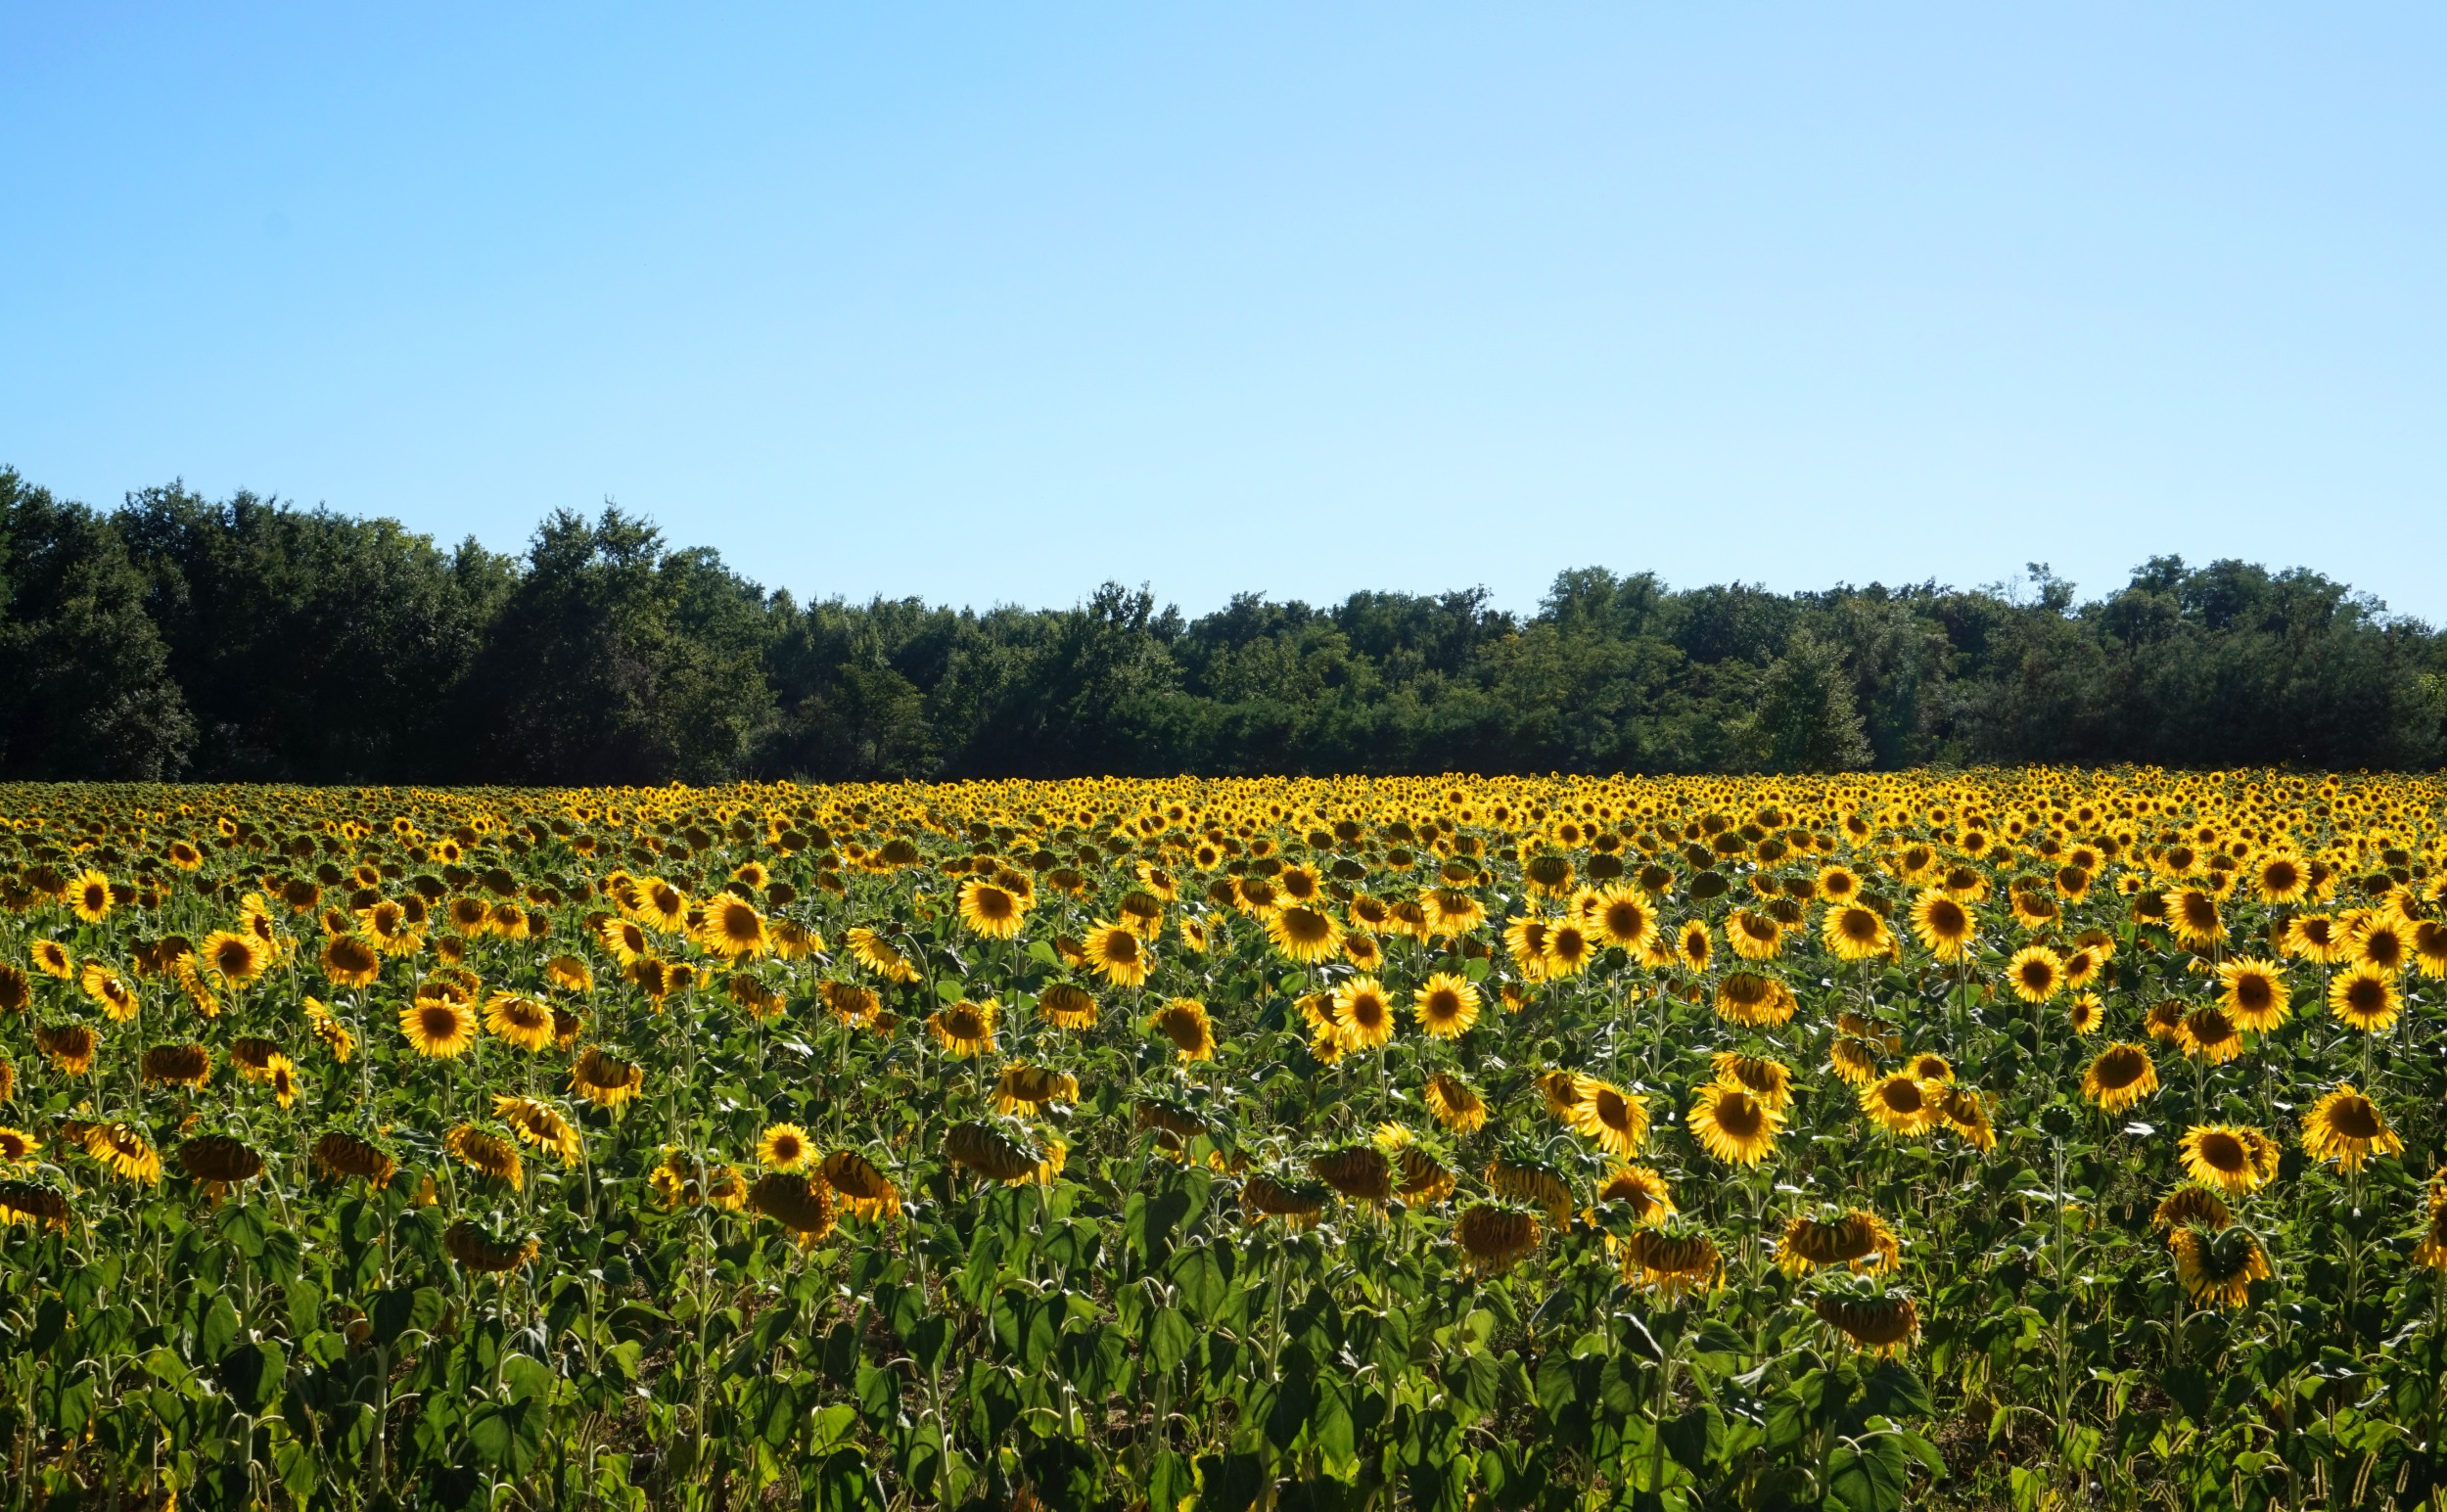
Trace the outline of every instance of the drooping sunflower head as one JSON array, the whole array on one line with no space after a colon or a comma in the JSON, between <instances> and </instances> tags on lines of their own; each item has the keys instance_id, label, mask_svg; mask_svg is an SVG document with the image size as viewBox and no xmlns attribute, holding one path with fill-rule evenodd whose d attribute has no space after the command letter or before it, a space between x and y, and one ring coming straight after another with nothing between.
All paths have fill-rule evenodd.
<instances>
[{"instance_id":1,"label":"drooping sunflower head","mask_svg":"<svg viewBox=\"0 0 2447 1512\"><path fill-rule=\"evenodd\" d=\"M832 1189L850 1215L871 1221L879 1221L899 1212L900 1196L897 1187L872 1161L857 1152L843 1150L825 1156L818 1171L824 1183Z\"/></svg>"},{"instance_id":2,"label":"drooping sunflower head","mask_svg":"<svg viewBox=\"0 0 2447 1512\"><path fill-rule=\"evenodd\" d=\"M1503 1271L1534 1251L1540 1242L1540 1224L1531 1213L1509 1204L1481 1202L1469 1205L1455 1217L1454 1237L1464 1258L1464 1267L1475 1274L1490 1275Z\"/></svg>"},{"instance_id":3,"label":"drooping sunflower head","mask_svg":"<svg viewBox=\"0 0 2447 1512\"><path fill-rule=\"evenodd\" d=\"M1475 1091L1457 1077L1448 1073L1439 1072L1429 1078L1421 1094L1432 1116L1445 1127L1458 1133L1470 1133L1483 1126L1487 1120L1487 1105Z\"/></svg>"},{"instance_id":4,"label":"drooping sunflower head","mask_svg":"<svg viewBox=\"0 0 2447 1512\"><path fill-rule=\"evenodd\" d=\"M2250 1283L2272 1276L2265 1253L2256 1235L2239 1225L2210 1229L2198 1226L2179 1227L2170 1238L2179 1283L2195 1306L2235 1310L2248 1305Z\"/></svg>"},{"instance_id":5,"label":"drooping sunflower head","mask_svg":"<svg viewBox=\"0 0 2447 1512\"><path fill-rule=\"evenodd\" d=\"M1845 1271L1828 1271L1812 1294L1812 1307L1822 1322L1867 1353L1898 1354L1907 1349L1920 1327L1915 1299L1900 1289Z\"/></svg>"},{"instance_id":6,"label":"drooping sunflower head","mask_svg":"<svg viewBox=\"0 0 2447 1512\"><path fill-rule=\"evenodd\" d=\"M1731 1051L1716 1053L1710 1060L1713 1078L1724 1085L1741 1087L1770 1108L1780 1111L1791 1102L1792 1075L1789 1067L1774 1059L1749 1056Z\"/></svg>"},{"instance_id":7,"label":"drooping sunflower head","mask_svg":"<svg viewBox=\"0 0 2447 1512\"><path fill-rule=\"evenodd\" d=\"M1669 1216L1656 1225L1640 1228L1620 1237L1616 1249L1625 1280L1632 1285L1653 1289L1668 1298L1711 1289L1723 1273L1722 1254L1711 1237L1678 1217Z\"/></svg>"},{"instance_id":8,"label":"drooping sunflower head","mask_svg":"<svg viewBox=\"0 0 2447 1512\"><path fill-rule=\"evenodd\" d=\"M571 1089L599 1106L619 1108L637 1096L642 1087L642 1067L617 1059L596 1046L588 1046L579 1052L571 1068Z\"/></svg>"},{"instance_id":9,"label":"drooping sunflower head","mask_svg":"<svg viewBox=\"0 0 2447 1512\"><path fill-rule=\"evenodd\" d=\"M1715 1012L1729 1023L1747 1028L1778 1027L1789 1021L1798 1009L1798 999L1781 980L1762 972L1736 971L1728 973L1718 982L1713 1001Z\"/></svg>"},{"instance_id":10,"label":"drooping sunflower head","mask_svg":"<svg viewBox=\"0 0 2447 1512\"><path fill-rule=\"evenodd\" d=\"M1865 1208L1838 1212L1830 1210L1790 1219L1778 1250L1779 1267L1797 1278L1823 1267L1844 1266L1859 1270L1891 1269L1900 1263L1900 1243L1882 1217Z\"/></svg>"},{"instance_id":11,"label":"drooping sunflower head","mask_svg":"<svg viewBox=\"0 0 2447 1512\"><path fill-rule=\"evenodd\" d=\"M1057 982L1046 985L1038 996L1038 1011L1056 1027L1067 1031L1082 1031L1095 1028L1100 1016L1097 1001L1086 989L1074 984Z\"/></svg>"},{"instance_id":12,"label":"drooping sunflower head","mask_svg":"<svg viewBox=\"0 0 2447 1512\"><path fill-rule=\"evenodd\" d=\"M469 1123L461 1123L449 1130L443 1137L444 1147L468 1168L488 1179L499 1181L516 1190L522 1189L524 1165L515 1144L508 1139Z\"/></svg>"},{"instance_id":13,"label":"drooping sunflower head","mask_svg":"<svg viewBox=\"0 0 2447 1512\"><path fill-rule=\"evenodd\" d=\"M1080 1095L1079 1083L1074 1076L1044 1067L1014 1062L1003 1067L992 1098L998 1113L1035 1115L1054 1103L1076 1103Z\"/></svg>"}]
</instances>

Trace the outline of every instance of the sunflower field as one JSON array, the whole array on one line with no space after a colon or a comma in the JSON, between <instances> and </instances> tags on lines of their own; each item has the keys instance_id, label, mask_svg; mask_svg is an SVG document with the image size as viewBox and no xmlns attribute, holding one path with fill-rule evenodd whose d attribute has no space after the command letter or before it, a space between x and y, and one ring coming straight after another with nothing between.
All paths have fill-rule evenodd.
<instances>
[{"instance_id":1,"label":"sunflower field","mask_svg":"<svg viewBox=\"0 0 2447 1512\"><path fill-rule=\"evenodd\" d=\"M2018 769L1831 778L1404 778L556 790L0 786L0 1506L73 1507L1400 1508L2415 1507L2447 1505L2447 783L2431 777Z\"/></svg>"}]
</instances>

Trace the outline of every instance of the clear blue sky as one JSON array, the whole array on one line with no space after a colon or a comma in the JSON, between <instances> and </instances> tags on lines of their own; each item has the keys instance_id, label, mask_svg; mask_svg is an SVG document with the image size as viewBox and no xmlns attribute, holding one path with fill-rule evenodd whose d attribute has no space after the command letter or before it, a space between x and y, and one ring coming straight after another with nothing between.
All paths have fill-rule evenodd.
<instances>
[{"instance_id":1,"label":"clear blue sky","mask_svg":"<svg viewBox=\"0 0 2447 1512\"><path fill-rule=\"evenodd\" d=\"M175 476L215 496L244 486L515 550L546 510L618 502L796 593L1066 605L1110 576L1203 612L1239 588L1311 598L1482 584L1526 609L1560 568L1652 569L1674 582L1990 581L2040 558L2096 594L2152 552L2311 565L2436 621L2447 608L2447 10L2436 6L41 6L0 10L0 462L89 503Z\"/></svg>"}]
</instances>

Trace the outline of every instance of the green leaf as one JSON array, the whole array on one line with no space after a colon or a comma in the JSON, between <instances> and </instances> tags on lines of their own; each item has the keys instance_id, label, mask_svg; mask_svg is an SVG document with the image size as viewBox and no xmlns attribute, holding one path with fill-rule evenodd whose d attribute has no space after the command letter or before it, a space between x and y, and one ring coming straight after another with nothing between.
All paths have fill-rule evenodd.
<instances>
[{"instance_id":1,"label":"green leaf","mask_svg":"<svg viewBox=\"0 0 2447 1512\"><path fill-rule=\"evenodd\" d=\"M287 1359L280 1346L270 1341L259 1341L238 1345L218 1360L218 1377L237 1407L251 1414L259 1415L280 1394L286 1373Z\"/></svg>"},{"instance_id":2,"label":"green leaf","mask_svg":"<svg viewBox=\"0 0 2447 1512\"><path fill-rule=\"evenodd\" d=\"M1882 1434L1870 1442L1865 1451L1848 1443L1837 1445L1827 1461L1827 1482L1830 1494L1851 1512L1901 1512L1908 1474L1903 1447Z\"/></svg>"},{"instance_id":3,"label":"green leaf","mask_svg":"<svg viewBox=\"0 0 2447 1512\"><path fill-rule=\"evenodd\" d=\"M547 1413L543 1404L535 1401L482 1402L469 1413L464 1427L470 1444L482 1462L515 1476L524 1476L542 1455Z\"/></svg>"},{"instance_id":4,"label":"green leaf","mask_svg":"<svg viewBox=\"0 0 2447 1512\"><path fill-rule=\"evenodd\" d=\"M1187 1356L1195 1342L1195 1335L1187 1319L1174 1309L1162 1308L1153 1313L1148 1330L1146 1345L1148 1357L1158 1372L1170 1372Z\"/></svg>"}]
</instances>

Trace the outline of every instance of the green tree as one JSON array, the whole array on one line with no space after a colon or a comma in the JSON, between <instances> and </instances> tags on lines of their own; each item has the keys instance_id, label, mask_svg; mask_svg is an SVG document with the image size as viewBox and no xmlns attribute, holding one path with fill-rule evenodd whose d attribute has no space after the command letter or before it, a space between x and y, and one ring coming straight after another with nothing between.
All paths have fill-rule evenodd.
<instances>
[{"instance_id":1,"label":"green tree","mask_svg":"<svg viewBox=\"0 0 2447 1512\"><path fill-rule=\"evenodd\" d=\"M13 778L157 780L177 776L194 740L194 726L161 635L144 611L144 580L110 522L82 505L57 501L45 490L26 485L14 470L0 470L0 773Z\"/></svg>"}]
</instances>

